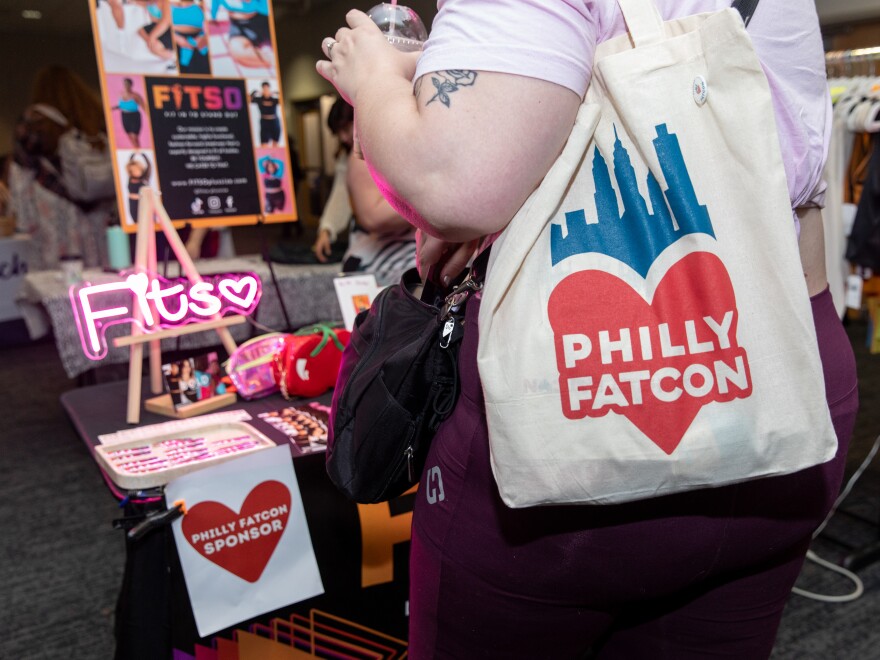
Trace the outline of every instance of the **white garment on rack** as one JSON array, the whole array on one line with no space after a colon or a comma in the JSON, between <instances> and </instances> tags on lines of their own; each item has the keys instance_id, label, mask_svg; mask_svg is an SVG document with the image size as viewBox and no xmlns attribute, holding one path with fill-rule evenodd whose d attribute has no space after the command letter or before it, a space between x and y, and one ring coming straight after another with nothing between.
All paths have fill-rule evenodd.
<instances>
[{"instance_id":1,"label":"white garment on rack","mask_svg":"<svg viewBox=\"0 0 880 660\"><path fill-rule=\"evenodd\" d=\"M828 157L823 174L827 184L826 204L822 211L824 228L827 278L837 312L843 317L845 310L845 283L850 271L850 265L845 256L848 236L852 228L856 209L855 205L843 203L843 189L846 172L852 156L856 133L865 132L875 133L880 131L880 78L873 76L829 79L829 88L842 87L848 88L838 99L834 107Z\"/></svg>"}]
</instances>

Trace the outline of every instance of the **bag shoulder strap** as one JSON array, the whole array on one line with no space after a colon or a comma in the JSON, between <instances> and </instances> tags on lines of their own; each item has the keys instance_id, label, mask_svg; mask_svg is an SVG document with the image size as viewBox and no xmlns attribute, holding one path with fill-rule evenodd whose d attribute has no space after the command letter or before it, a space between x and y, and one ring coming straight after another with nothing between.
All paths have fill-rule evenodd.
<instances>
[{"instance_id":1,"label":"bag shoulder strap","mask_svg":"<svg viewBox=\"0 0 880 660\"><path fill-rule=\"evenodd\" d=\"M481 284L484 282L486 273L488 268L489 257L491 252L491 244L483 249L473 261L471 267L471 279Z\"/></svg>"},{"instance_id":2,"label":"bag shoulder strap","mask_svg":"<svg viewBox=\"0 0 880 660\"><path fill-rule=\"evenodd\" d=\"M654 0L618 0L618 4L623 15L630 35L636 47L646 46L661 41L665 35L662 17L656 7ZM731 7L739 12L746 28L756 10L759 0L735 0Z\"/></svg>"},{"instance_id":3,"label":"bag shoulder strap","mask_svg":"<svg viewBox=\"0 0 880 660\"><path fill-rule=\"evenodd\" d=\"M756 10L759 0L737 0L732 4L732 8L738 11L741 15L745 26L747 27Z\"/></svg>"}]
</instances>

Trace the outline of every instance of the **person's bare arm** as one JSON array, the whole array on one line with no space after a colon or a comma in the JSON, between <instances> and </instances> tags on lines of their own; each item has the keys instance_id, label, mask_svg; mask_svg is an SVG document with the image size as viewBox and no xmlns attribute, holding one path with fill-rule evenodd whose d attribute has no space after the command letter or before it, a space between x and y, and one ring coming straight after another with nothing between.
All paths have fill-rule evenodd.
<instances>
[{"instance_id":1,"label":"person's bare arm","mask_svg":"<svg viewBox=\"0 0 880 660\"><path fill-rule=\"evenodd\" d=\"M347 174L348 164L351 160L351 156L337 159L333 183L319 221L319 231L326 231L331 241L335 241L338 235L346 229L353 213L347 185Z\"/></svg>"},{"instance_id":2,"label":"person's bare arm","mask_svg":"<svg viewBox=\"0 0 880 660\"><path fill-rule=\"evenodd\" d=\"M122 0L107 0L111 10L111 14L118 29L122 30L125 26L125 18Z\"/></svg>"},{"instance_id":3,"label":"person's bare arm","mask_svg":"<svg viewBox=\"0 0 880 660\"><path fill-rule=\"evenodd\" d=\"M796 210L800 225L799 246L799 251L809 295L814 296L823 291L828 285L827 277L823 220L820 208L798 208Z\"/></svg>"},{"instance_id":4,"label":"person's bare arm","mask_svg":"<svg viewBox=\"0 0 880 660\"><path fill-rule=\"evenodd\" d=\"M156 23L155 27L148 36L148 44L152 51L170 52L160 43L160 37L171 28L172 22L171 9L170 0L159 0L158 4L161 13L161 17Z\"/></svg>"},{"instance_id":5,"label":"person's bare arm","mask_svg":"<svg viewBox=\"0 0 880 660\"><path fill-rule=\"evenodd\" d=\"M346 182L348 165L351 157L337 158L334 178L330 193L320 218L316 240L312 247L313 252L319 262L326 263L332 252L331 244L336 241L339 234L347 228L353 212Z\"/></svg>"},{"instance_id":6,"label":"person's bare arm","mask_svg":"<svg viewBox=\"0 0 880 660\"><path fill-rule=\"evenodd\" d=\"M393 49L367 15L353 9L346 17L350 26L337 33L331 61L321 60L317 69L354 105L358 135L364 155L383 194L402 215L430 234L449 240L465 241L503 229L549 169L566 141L581 100L570 90L546 81L507 74L484 72L444 72L423 76L413 88L410 82L416 60Z\"/></svg>"},{"instance_id":7,"label":"person's bare arm","mask_svg":"<svg viewBox=\"0 0 880 660\"><path fill-rule=\"evenodd\" d=\"M358 224L367 231L378 234L387 234L403 231L410 227L409 223L386 201L376 184L365 161L358 158L351 158L348 165L347 184L353 211Z\"/></svg>"}]
</instances>

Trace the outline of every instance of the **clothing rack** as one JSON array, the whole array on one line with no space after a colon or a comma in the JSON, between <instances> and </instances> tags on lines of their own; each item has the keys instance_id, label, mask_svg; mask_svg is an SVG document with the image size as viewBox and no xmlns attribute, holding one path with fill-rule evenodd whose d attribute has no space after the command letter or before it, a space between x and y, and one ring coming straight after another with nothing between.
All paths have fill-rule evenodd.
<instances>
[{"instance_id":1,"label":"clothing rack","mask_svg":"<svg viewBox=\"0 0 880 660\"><path fill-rule=\"evenodd\" d=\"M839 107L848 114L865 102L877 98L876 94L880 87L880 46L876 47L829 51L825 55L826 69L832 95L836 105L839 99L847 98L857 104L843 102L840 106L835 105L835 113ZM836 545L845 552L839 563L848 570L857 571L880 560L880 522L875 515L869 516L842 508L837 509L837 513L865 526L866 530L877 529L877 534L873 540L861 545L855 545L831 534L826 530L820 534L823 539ZM858 132L844 121L843 126L848 132ZM870 143L876 148L880 143L875 140ZM868 456L870 460L876 449L872 449ZM846 79L851 79L852 86L848 86ZM843 183L839 182L841 186L840 192L843 193ZM861 136L868 138L867 134Z\"/></svg>"},{"instance_id":2,"label":"clothing rack","mask_svg":"<svg viewBox=\"0 0 880 660\"><path fill-rule=\"evenodd\" d=\"M876 47L834 51L827 52L825 56L827 69L829 77L833 75L847 77L855 75L877 75L880 70L880 46Z\"/></svg>"}]
</instances>

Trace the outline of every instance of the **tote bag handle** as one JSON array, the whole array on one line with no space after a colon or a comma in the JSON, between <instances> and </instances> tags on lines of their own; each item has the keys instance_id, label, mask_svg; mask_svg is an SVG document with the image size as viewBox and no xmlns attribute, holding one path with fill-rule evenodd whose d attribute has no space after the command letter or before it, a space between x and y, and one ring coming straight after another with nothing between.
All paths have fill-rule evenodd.
<instances>
[{"instance_id":1,"label":"tote bag handle","mask_svg":"<svg viewBox=\"0 0 880 660\"><path fill-rule=\"evenodd\" d=\"M665 35L663 20L653 0L617 0L627 26L628 31L635 47L644 47L663 40Z\"/></svg>"}]
</instances>

